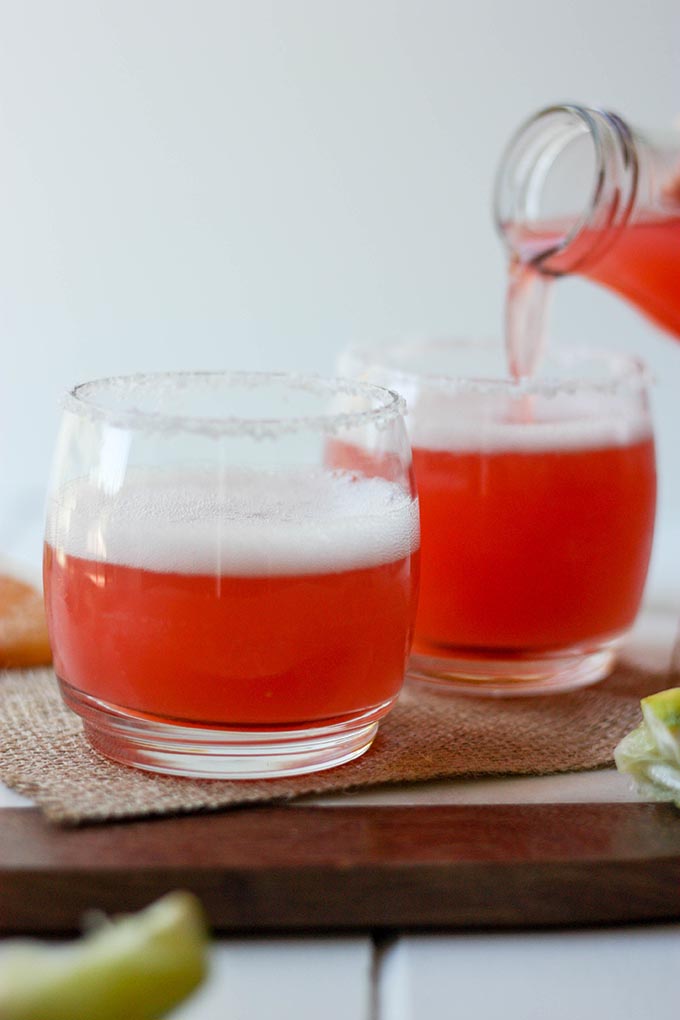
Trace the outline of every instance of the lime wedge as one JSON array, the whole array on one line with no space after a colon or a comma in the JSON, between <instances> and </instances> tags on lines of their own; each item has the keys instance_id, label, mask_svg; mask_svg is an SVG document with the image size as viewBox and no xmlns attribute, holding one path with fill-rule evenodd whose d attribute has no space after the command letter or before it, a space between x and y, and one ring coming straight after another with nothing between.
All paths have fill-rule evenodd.
<instances>
[{"instance_id":1,"label":"lime wedge","mask_svg":"<svg viewBox=\"0 0 680 1020\"><path fill-rule=\"evenodd\" d=\"M6 942L0 954L0 1020L151 1020L162 1016L196 988L206 974L208 937L205 917L199 901L190 893L173 892L139 913L107 921L91 934L65 945L54 945L26 939Z\"/></svg>"},{"instance_id":2,"label":"lime wedge","mask_svg":"<svg viewBox=\"0 0 680 1020\"><path fill-rule=\"evenodd\" d=\"M680 688L674 688L649 696L641 701L643 721L637 728L623 738L617 746L614 753L615 762L619 771L632 775L641 792L657 800L674 801L680 808Z\"/></svg>"},{"instance_id":3,"label":"lime wedge","mask_svg":"<svg viewBox=\"0 0 680 1020\"><path fill-rule=\"evenodd\" d=\"M670 762L675 761L680 767L680 688L674 688L649 696L641 701L643 718L661 755Z\"/></svg>"}]
</instances>

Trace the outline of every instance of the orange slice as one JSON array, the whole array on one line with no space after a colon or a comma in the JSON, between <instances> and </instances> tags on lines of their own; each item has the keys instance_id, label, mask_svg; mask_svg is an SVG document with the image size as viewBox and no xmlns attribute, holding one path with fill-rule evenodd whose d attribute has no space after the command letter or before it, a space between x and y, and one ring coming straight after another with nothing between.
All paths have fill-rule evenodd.
<instances>
[{"instance_id":1,"label":"orange slice","mask_svg":"<svg viewBox=\"0 0 680 1020\"><path fill-rule=\"evenodd\" d=\"M25 668L51 664L51 655L42 597L36 589L24 581L5 575L0 575L0 668Z\"/></svg>"}]
</instances>

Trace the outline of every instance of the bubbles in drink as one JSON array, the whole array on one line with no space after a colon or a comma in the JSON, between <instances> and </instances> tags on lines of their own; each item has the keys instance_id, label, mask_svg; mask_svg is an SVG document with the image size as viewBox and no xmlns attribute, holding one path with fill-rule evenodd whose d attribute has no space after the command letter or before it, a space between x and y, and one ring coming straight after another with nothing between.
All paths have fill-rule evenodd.
<instances>
[{"instance_id":1,"label":"bubbles in drink","mask_svg":"<svg viewBox=\"0 0 680 1020\"><path fill-rule=\"evenodd\" d=\"M130 471L121 488L112 493L83 479L65 486L52 500L48 521L47 541L55 548L72 556L159 571L247 576L338 571L375 565L407 556L417 544L418 525L417 505L403 487L380 478L367 478L348 471L319 470L280 474L233 470L217 478L197 472Z\"/></svg>"},{"instance_id":2,"label":"bubbles in drink","mask_svg":"<svg viewBox=\"0 0 680 1020\"><path fill-rule=\"evenodd\" d=\"M537 393L515 395L509 388L505 394L492 391L487 394L474 389L467 393L448 394L429 390L423 397L422 407L415 402L410 427L411 440L414 448L446 452L526 452L549 451L556 452L628 445L651 436L651 423L645 408L641 406L634 414L627 408L624 414L620 393L603 388L596 394L585 389L581 398L569 390L547 396Z\"/></svg>"}]
</instances>

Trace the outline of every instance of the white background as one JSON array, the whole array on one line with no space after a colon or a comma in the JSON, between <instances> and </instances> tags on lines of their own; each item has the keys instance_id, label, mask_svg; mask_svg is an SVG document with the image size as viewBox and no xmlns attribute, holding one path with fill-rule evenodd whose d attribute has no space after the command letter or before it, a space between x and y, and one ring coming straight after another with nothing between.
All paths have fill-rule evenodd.
<instances>
[{"instance_id":1,"label":"white background","mask_svg":"<svg viewBox=\"0 0 680 1020\"><path fill-rule=\"evenodd\" d=\"M615 108L636 125L665 128L680 114L680 4L675 0L572 0L567 5L534 0L220 0L4 0L0 4L0 324L4 354L0 385L3 504L41 505L57 418L57 400L65 386L102 374L166 368L287 368L331 371L336 353L350 340L420 334L499 334L505 263L491 223L490 190L498 155L511 131L534 109L565 98ZM659 377L656 399L661 458L662 554L680 510L680 345L659 334L623 302L583 281L566 281L554 302L553 333L558 339L633 349L645 354Z\"/></svg>"}]
</instances>

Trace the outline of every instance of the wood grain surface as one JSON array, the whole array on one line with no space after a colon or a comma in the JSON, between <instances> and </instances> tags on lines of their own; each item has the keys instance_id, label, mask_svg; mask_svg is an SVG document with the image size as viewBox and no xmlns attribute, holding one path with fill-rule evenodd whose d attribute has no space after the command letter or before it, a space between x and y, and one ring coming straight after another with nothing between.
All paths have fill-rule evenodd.
<instances>
[{"instance_id":1,"label":"wood grain surface","mask_svg":"<svg viewBox=\"0 0 680 1020\"><path fill-rule=\"evenodd\" d=\"M57 933L77 930L84 910L98 908L112 913L138 909L172 888L187 888L200 895L216 930L238 933L311 930L436 929L572 925L680 919L680 813L670 805L632 804L535 804L419 807L275 807L67 830L49 826L35 809L4 809L0 814L0 930L4 933Z\"/></svg>"}]
</instances>

